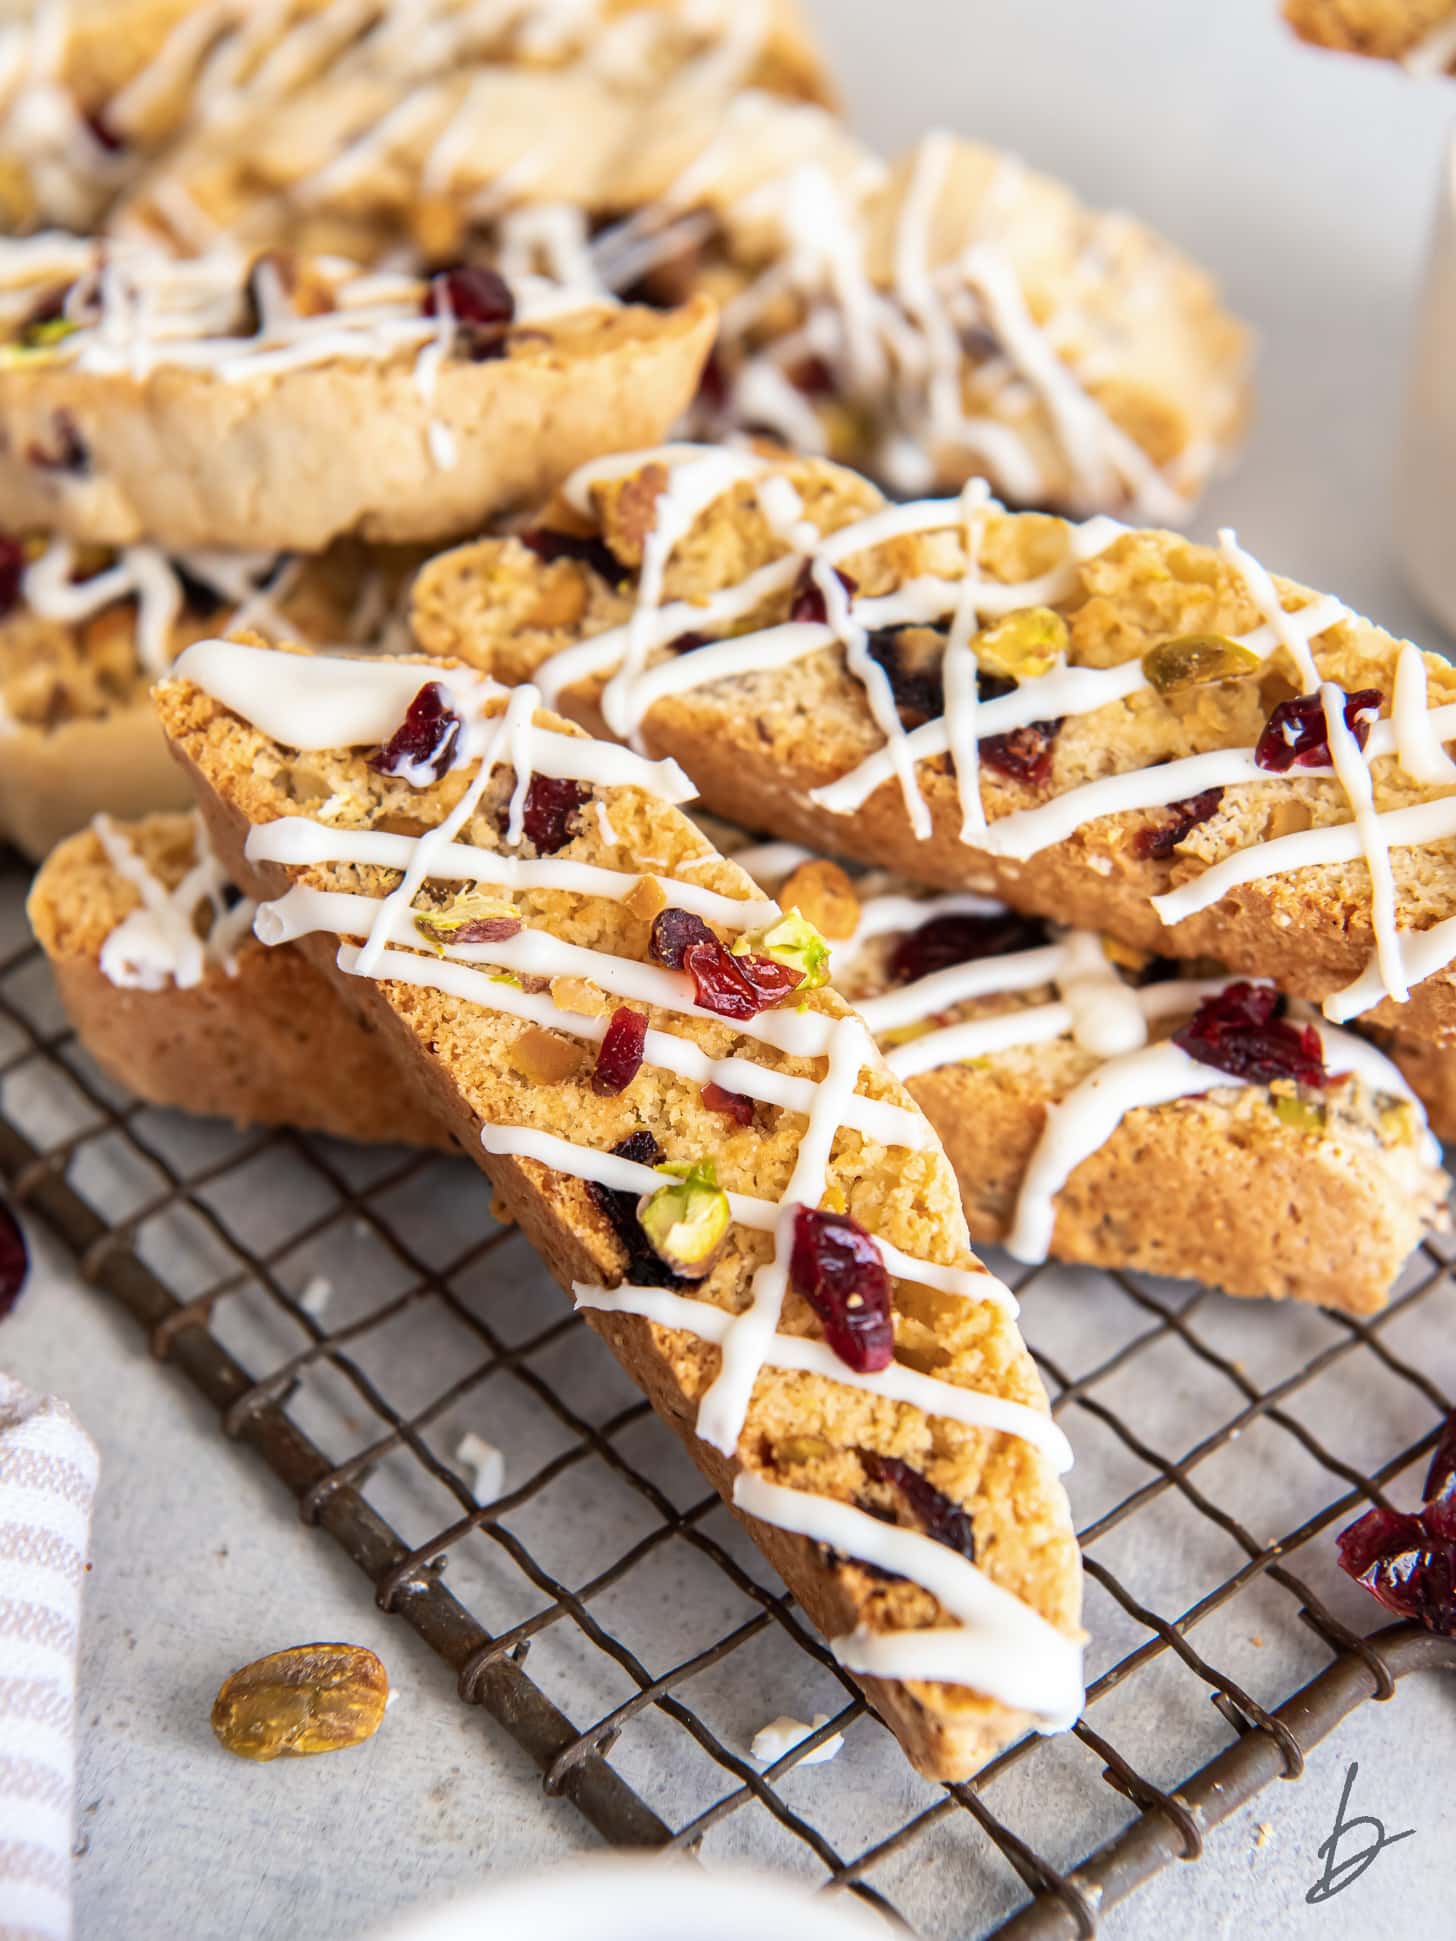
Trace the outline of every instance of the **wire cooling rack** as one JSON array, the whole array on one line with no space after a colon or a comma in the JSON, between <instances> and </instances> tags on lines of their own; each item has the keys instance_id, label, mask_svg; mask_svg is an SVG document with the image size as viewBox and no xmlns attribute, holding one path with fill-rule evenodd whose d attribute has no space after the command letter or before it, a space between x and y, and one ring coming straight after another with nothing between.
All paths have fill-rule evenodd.
<instances>
[{"instance_id":1,"label":"wire cooling rack","mask_svg":"<svg viewBox=\"0 0 1456 1941\"><path fill-rule=\"evenodd\" d=\"M969 1784L938 1788L916 1778L744 1535L514 1231L491 1218L488 1187L470 1164L280 1132L244 1132L139 1105L102 1077L66 1027L45 963L25 933L20 870L0 868L0 1177L74 1249L83 1277L127 1308L152 1343L217 1408L223 1432L257 1455L296 1496L301 1514L354 1558L382 1606L408 1622L456 1674L462 1701L484 1705L609 1842L759 1860L849 1889L924 1937L1090 1937L1098 1915L1176 1858L1198 1859L1208 1833L1274 1778L1297 1779L1309 1748L1412 1667L1456 1665L1456 1644L1401 1625L1363 1636L1374 1607L1333 1569L1331 1534L1429 1451L1456 1386L1456 1335L1446 1242L1422 1249L1387 1312L1368 1323L1313 1309L1281 1310L1137 1277L1044 1269L1022 1274L1023 1325L1078 1459L1070 1481L1088 1573L1089 1706L1073 1734L1014 1745ZM778 1713L827 1719L813 1736L765 1770L748 1753L753 1731ZM505 1453L504 1495L478 1503L460 1444L475 1433ZM834 1763L796 1771L802 1756L837 1731L847 1744Z\"/></svg>"}]
</instances>

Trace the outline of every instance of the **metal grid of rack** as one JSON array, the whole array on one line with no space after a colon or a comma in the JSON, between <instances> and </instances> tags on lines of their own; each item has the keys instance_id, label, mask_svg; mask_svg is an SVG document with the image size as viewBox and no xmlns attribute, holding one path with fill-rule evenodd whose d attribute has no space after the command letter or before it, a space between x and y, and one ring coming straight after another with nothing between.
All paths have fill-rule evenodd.
<instances>
[{"instance_id":1,"label":"metal grid of rack","mask_svg":"<svg viewBox=\"0 0 1456 1941\"><path fill-rule=\"evenodd\" d=\"M364 1574L380 1604L412 1626L456 1675L462 1700L486 1707L609 1842L755 1858L845 1887L923 1935L1091 1936L1099 1915L1176 1858L1198 1859L1209 1832L1273 1779L1298 1777L1308 1748L1413 1667L1456 1667L1456 1644L1404 1626L1364 1635L1373 1607L1334 1572L1330 1536L1429 1450L1456 1385L1449 1262L1441 1241L1420 1251L1389 1309L1369 1322L1311 1309L1283 1311L1138 1277L1043 1269L1020 1275L1024 1328L1079 1460L1071 1482L1087 1570L1090 1679L1085 1719L1064 1738L1022 1740L968 1784L939 1788L916 1779L772 1574L515 1233L492 1219L482 1178L465 1162L186 1120L120 1095L73 1039L21 913L18 870L0 882L0 1171L12 1196L63 1236L87 1280L129 1310L153 1348L216 1406L223 1432L259 1456ZM752 1731L776 1711L827 1717L812 1736L765 1770L748 1753ZM505 1493L480 1503L461 1443L477 1431L506 1452ZM848 1747L834 1765L796 1772L804 1753L841 1731Z\"/></svg>"}]
</instances>

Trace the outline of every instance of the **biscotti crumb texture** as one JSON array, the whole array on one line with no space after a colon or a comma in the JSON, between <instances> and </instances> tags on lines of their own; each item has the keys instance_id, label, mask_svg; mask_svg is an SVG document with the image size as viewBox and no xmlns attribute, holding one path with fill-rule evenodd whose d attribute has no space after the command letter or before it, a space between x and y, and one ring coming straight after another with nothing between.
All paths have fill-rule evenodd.
<instances>
[{"instance_id":1,"label":"biscotti crumb texture","mask_svg":"<svg viewBox=\"0 0 1456 1941\"><path fill-rule=\"evenodd\" d=\"M1008 513L976 496L890 508L862 477L823 463L675 446L586 468L537 522L535 544L495 539L439 557L417 581L413 625L429 651L460 654L510 682L532 678L572 717L682 759L712 811L944 887L992 891L1014 905L1163 954L1212 958L1323 1004L1334 1022L1367 1015L1421 1037L1456 1033L1456 934L1442 927L1456 911L1456 769L1439 744L1455 727L1456 678L1447 662L1395 640L1334 600L1272 576L1228 534L1218 550L1161 533ZM552 529L597 532L600 569L552 551ZM1209 678L1196 641L1215 640L1223 677ZM665 550L686 494L696 513ZM552 603L569 592L576 612L558 625ZM1398 682L1412 703L1393 716Z\"/></svg>"},{"instance_id":2,"label":"biscotti crumb texture","mask_svg":"<svg viewBox=\"0 0 1456 1941\"><path fill-rule=\"evenodd\" d=\"M820 1056L772 1049L768 1041L856 1043L843 1002L825 989L810 992L781 1023L733 1024L687 1003L657 1003L665 972L644 961L656 898L629 900L644 869L665 892L720 914L734 900L762 909L750 882L646 787L594 784L566 841L543 856L501 840L513 775L495 767L456 838L476 845L478 877L508 879L523 941L401 950L393 928L383 977L350 975L326 919L360 935L360 906L318 905L317 891L378 899L399 885L399 869L367 862L268 863L262 852L374 855L390 829L429 832L480 782L467 765L422 788L370 766L359 746L286 746L213 697L201 681L240 697L211 644L190 650L157 695L165 730L199 786L219 853L251 893L285 897L277 923L428 1084L440 1114L481 1161L510 1210L592 1317L718 1487L751 1504L754 1532L812 1614L867 1668L867 1689L922 1770L945 1777L971 1770L1029 1715L959 1684L883 1672L884 1652L914 1650L903 1634L937 1622L937 1601L914 1581L889 1583L854 1564L832 1563L796 1525L805 1503L851 1512L856 1534L839 1533L833 1547L853 1551L876 1521L852 1505L882 1499L872 1475L876 1453L911 1463L974 1519L977 1567L1025 1608L1024 1622L1075 1635L1078 1567L1064 1500L1043 1447L1044 1396L1025 1351L999 1302L943 1291L952 1282L994 1289L969 1255L954 1177L923 1121L871 1053L838 1109L862 1128L839 1127L826 1145L827 1180L851 1216L894 1250L897 1325L915 1367L933 1367L954 1420L802 1368L765 1367L755 1376L740 1433L720 1388L713 1444L697 1414L712 1398L724 1358L706 1336L605 1305L643 1298L624 1281L622 1248L581 1170L612 1171L613 1147L644 1131L673 1162L713 1155L727 1190L775 1205L802 1163L804 1127L794 1110L758 1104L751 1125L735 1129L654 1057L741 1059L739 1083L762 1099L788 1082L814 1081ZM652 1055L620 1096L593 1089L590 1046L601 1027L512 982L519 967L566 963L644 993ZM467 672L420 661L394 673L388 713L433 676L484 731L538 738L537 765L600 774L607 752L512 704L511 720ZM691 1297L733 1317L774 1254L764 1227L734 1221L721 1256ZM962 1387L1006 1400L1021 1433L993 1433L967 1424ZM587 863L617 873L611 896L542 887ZM485 961L509 981L481 1002L461 995L460 972ZM541 1059L541 1030L587 1043L575 1070ZM810 1309L789 1293L782 1326L804 1342L818 1334ZM913 1151L884 1141L885 1111L916 1141ZM277 711L251 688L246 707L279 725ZM366 664L333 663L357 692ZM568 1031L529 1022L543 1003ZM317 820L326 799L341 805L326 826Z\"/></svg>"}]
</instances>

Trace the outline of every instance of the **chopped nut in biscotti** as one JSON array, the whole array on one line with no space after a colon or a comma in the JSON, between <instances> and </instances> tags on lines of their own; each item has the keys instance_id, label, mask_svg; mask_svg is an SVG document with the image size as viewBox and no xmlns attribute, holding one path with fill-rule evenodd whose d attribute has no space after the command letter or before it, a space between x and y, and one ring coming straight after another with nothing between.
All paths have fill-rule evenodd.
<instances>
[{"instance_id":1,"label":"chopped nut in biscotti","mask_svg":"<svg viewBox=\"0 0 1456 1941\"><path fill-rule=\"evenodd\" d=\"M583 1068L588 1055L583 1046L535 1025L526 1028L512 1043L509 1054L512 1065L522 1076L539 1083L556 1084L576 1076Z\"/></svg>"},{"instance_id":2,"label":"chopped nut in biscotti","mask_svg":"<svg viewBox=\"0 0 1456 1941\"><path fill-rule=\"evenodd\" d=\"M851 878L839 865L827 860L816 859L799 865L783 883L778 893L779 902L786 909L796 908L830 943L846 940L853 935L859 921L860 903Z\"/></svg>"},{"instance_id":3,"label":"chopped nut in biscotti","mask_svg":"<svg viewBox=\"0 0 1456 1941\"><path fill-rule=\"evenodd\" d=\"M221 1745L237 1756L265 1763L280 1756L301 1756L337 1750L363 1742L376 1731L383 1718L389 1694L388 1678L378 1657L366 1648L338 1643L317 1643L272 1653L237 1670L221 1684L210 1720Z\"/></svg>"},{"instance_id":4,"label":"chopped nut in biscotti","mask_svg":"<svg viewBox=\"0 0 1456 1941\"><path fill-rule=\"evenodd\" d=\"M612 1008L611 1001L598 987L585 978L566 976L552 980L549 987L553 1002L562 1010L589 1017L603 1016Z\"/></svg>"},{"instance_id":5,"label":"chopped nut in biscotti","mask_svg":"<svg viewBox=\"0 0 1456 1941\"><path fill-rule=\"evenodd\" d=\"M656 878L644 875L623 900L623 907L632 915L643 921L652 922L667 906L667 898Z\"/></svg>"},{"instance_id":6,"label":"chopped nut in biscotti","mask_svg":"<svg viewBox=\"0 0 1456 1941\"><path fill-rule=\"evenodd\" d=\"M653 460L625 482L611 500L610 529L606 536L614 551L627 557L640 558L647 538L654 529L657 501L669 484L668 470L662 463Z\"/></svg>"}]
</instances>

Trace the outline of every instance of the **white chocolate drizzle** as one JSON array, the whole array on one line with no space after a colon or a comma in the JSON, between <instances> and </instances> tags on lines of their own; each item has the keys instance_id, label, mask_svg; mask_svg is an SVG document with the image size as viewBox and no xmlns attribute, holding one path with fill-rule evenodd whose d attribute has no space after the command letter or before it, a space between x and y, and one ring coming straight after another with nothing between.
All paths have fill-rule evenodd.
<instances>
[{"instance_id":1,"label":"white chocolate drizzle","mask_svg":"<svg viewBox=\"0 0 1456 1941\"><path fill-rule=\"evenodd\" d=\"M1151 683L1138 659L1098 668L1059 663L989 701L975 696L975 620L1075 596L1081 566L1125 531L1101 517L1068 529L1064 561L1032 581L989 582L979 568L979 526L987 501L971 487L959 500L923 500L881 508L825 534L814 534L783 474L766 469L751 482L770 529L790 548L734 586L657 608L664 627L642 639L629 675L625 629L613 628L564 649L536 669L543 691L554 699L574 683L612 671L616 732L635 734L655 701L724 680L771 672L838 645L848 673L861 687L883 743L848 772L808 792L811 803L834 814L853 814L886 782L899 784L912 834L923 840L932 830L914 765L951 752L955 759L962 843L995 857L1024 862L1103 817L1168 806L1209 790L1277 782L1250 748L1226 747L1102 776L987 823L978 785L979 747L985 740L1047 721L1085 716L1150 691ZM1427 666L1417 647L1400 648L1390 716L1371 721L1364 751L1343 721L1347 696L1321 675L1313 642L1354 618L1339 600L1318 596L1287 608L1265 568L1226 530L1219 535L1223 557L1261 618L1237 643L1263 660L1278 652L1291 663L1306 693L1323 697L1331 759L1321 773L1340 787L1351 820L1251 843L1150 902L1169 926L1209 907L1234 887L1322 864L1360 859L1368 866L1378 986L1364 976L1325 1000L1326 1016L1347 1019L1355 993L1402 1004L1410 994L1413 940L1401 930L1391 848L1437 844L1456 833L1456 794L1383 812L1376 809L1370 764L1393 755L1403 773L1426 788L1456 786L1456 766L1441 745L1456 734L1456 703L1427 706ZM885 673L866 656L867 637L878 628L947 622L943 672L946 713L907 732L884 714ZM956 578L922 575L874 597L846 591L835 569L911 534L958 535L962 560ZM735 629L743 616L792 585L805 566L825 597L826 621L789 621L715 640L650 665L642 658L683 630ZM612 460L612 477L650 462L691 466L694 448L675 446ZM577 506L588 507L597 471L577 474L567 491ZM1419 962L1432 962L1433 946L1422 946Z\"/></svg>"},{"instance_id":2,"label":"white chocolate drizzle","mask_svg":"<svg viewBox=\"0 0 1456 1941\"><path fill-rule=\"evenodd\" d=\"M715 1018L695 1005L685 975L575 944L530 925L496 942L442 940L432 955L409 907L418 888L437 877L498 881L505 862L531 872L511 887L567 887L571 858L495 859L459 840L496 767L513 769L517 804L537 766L539 748L555 741L556 773L596 779L602 758L639 787L654 767L629 753L537 727L535 689L499 690L459 671L420 660L393 665L231 650L215 641L180 658L176 671L288 747L320 746L330 682L349 729L334 747L386 739L425 680L436 677L463 709L456 758L479 764L450 816L419 838L337 829L296 817L254 829L249 854L361 862L401 871L401 885L383 897L294 886L257 912L256 933L268 944L319 931L339 939L338 964L348 974L408 983L599 1043L605 1020L571 1012L555 995L557 980L581 978L616 996L628 995L670 1015ZM697 1043L655 1026L646 1033L645 1058L691 1081L710 1081L800 1114L804 1123L789 1183L779 1201L730 1192L730 1218L773 1237L772 1257L754 1272L748 1308L739 1314L646 1288L577 1289L581 1303L652 1314L721 1348L721 1370L699 1405L698 1433L720 1450L736 1453L754 1386L765 1366L795 1369L945 1417L990 1435L1019 1436L1059 1467L1071 1460L1064 1436L1042 1409L929 1376L899 1361L873 1375L847 1369L821 1340L780 1332L795 1219L801 1206L818 1206L827 1190L833 1150L842 1130L902 1150L936 1150L934 1135L917 1113L859 1093L860 1078L879 1064L873 1043L859 1019L782 1009L731 1025L735 1035L827 1063L822 1079L799 1078L742 1055L713 1059ZM486 1152L532 1160L558 1173L644 1194L662 1185L655 1169L527 1125L488 1124L480 1134ZM888 1274L909 1284L1015 1311L1011 1295L986 1270L920 1260L876 1237ZM996 1667L1012 1647L998 1634L965 1650L965 1665ZM950 1613L974 1627L981 1619L964 1598ZM525 987L525 978L549 980L547 990Z\"/></svg>"},{"instance_id":3,"label":"white chocolate drizzle","mask_svg":"<svg viewBox=\"0 0 1456 1941\"><path fill-rule=\"evenodd\" d=\"M193 863L176 885L170 888L151 870L120 828L104 815L98 815L91 824L113 869L137 890L140 902L104 940L98 961L103 975L116 987L153 992L196 987L211 967L221 967L228 976L236 975L235 949L251 926L255 906L243 898L228 906L226 872L210 848L200 817L192 815ZM199 907L206 905L211 915L205 934L199 935L195 922Z\"/></svg>"}]
</instances>

